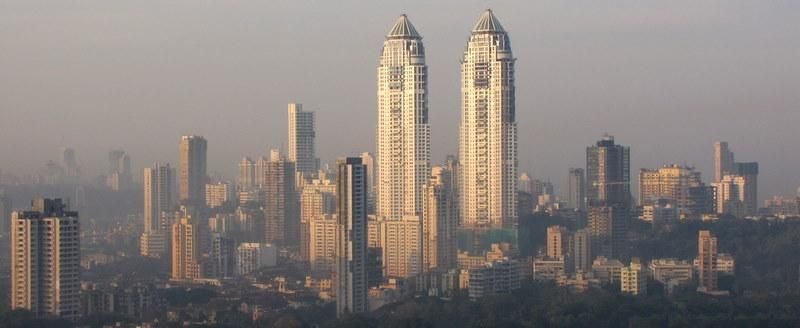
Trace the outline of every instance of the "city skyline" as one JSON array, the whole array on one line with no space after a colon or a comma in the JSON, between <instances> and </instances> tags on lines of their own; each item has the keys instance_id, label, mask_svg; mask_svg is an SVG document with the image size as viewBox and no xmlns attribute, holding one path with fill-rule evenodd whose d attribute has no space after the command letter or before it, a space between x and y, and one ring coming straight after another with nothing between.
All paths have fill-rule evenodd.
<instances>
[{"instance_id":1,"label":"city skyline","mask_svg":"<svg viewBox=\"0 0 800 328\"><path fill-rule=\"evenodd\" d=\"M608 131L632 147L632 170L676 162L698 167L707 183L712 176L713 161L708 150L715 140L727 140L743 158L758 158L763 172L759 180L763 195L795 193L800 178L781 178L793 165L790 128L762 129L794 120L793 93L782 92L798 82L792 61L782 61L780 70L770 64L750 62L740 44L763 44L780 56L797 48L789 32L762 41L757 31L780 24L796 24L780 13L793 4L758 5L759 13L773 15L768 23L755 14L748 16L733 4L724 6L722 13L713 13L707 4L700 4L696 14L683 13L679 4L660 4L664 12L631 4L615 9L602 8L597 17L585 17L568 5L538 4L465 4L453 18L439 18L448 4L417 4L406 8L372 8L368 5L352 13L365 21L364 37L344 41L361 65L347 65L353 72L352 99L322 100L337 88L324 82L308 85L321 92L321 96L293 87L310 81L303 74L264 96L252 97L251 92L261 91L281 78L268 78L262 87L247 86L233 99L234 88L263 78L236 69L221 72L220 81L237 82L219 90L220 97L197 95L214 103L234 99L221 116L204 105L187 107L187 89L166 89L153 97L118 96L114 102L105 100L112 87L101 87L98 99L71 99L96 84L88 83L69 92L48 82L35 89L52 94L64 104L58 113L40 99L22 105L18 96L29 93L30 77L24 74L19 84L8 85L9 96L2 99L11 121L49 123L36 118L43 114L74 113L78 119L67 122L73 129L58 129L46 139L33 135L25 143L45 150L34 154L22 154L3 164L3 172L25 174L28 167L37 168L62 147L76 148L84 179L103 169L103 153L121 147L132 155L134 171L155 161L178 163L165 138L175 138L181 134L203 134L215 144L235 145L231 147L210 147L209 170L233 178L237 160L244 154L262 154L269 146L287 145L285 118L277 119L289 101L301 102L318 114L319 155L327 164L339 156L373 149L373 138L374 93L374 71L365 63L375 63L376 44L385 32L386 22L405 11L424 32L431 79L432 164L441 162L446 154L457 153L457 59L475 15L492 6L508 29L515 31L514 56L523 60L518 72L520 138L520 171L555 181L563 195L568 176L562 166L579 166L582 153L578 150ZM151 136L144 139L135 128L111 134L112 117L125 118L137 124L155 110L163 114ZM713 29L697 32L716 42L712 46L677 41L686 28L682 23L701 24L710 15ZM731 82L713 85L685 80L699 65L692 53L697 50L706 50L704 76ZM128 32L130 27L112 19L110 27L144 52L147 38L157 36L145 31L140 41ZM19 57L34 48L15 37L10 37L12 52L4 56L30 69L29 63ZM238 48L218 47L219 58L204 56L191 64L219 62L222 67L231 68L230 58ZM617 41L613 36L637 33L634 44L612 49L596 49L598 41ZM141 66L145 71L164 65L163 59L148 52L144 62L121 56L123 63ZM103 48L113 41L101 34L96 39L76 38L78 44L105 49L108 55L116 55L118 47ZM345 138L335 132L344 125L342 112L363 117L364 125L350 126ZM89 19L88 26L99 23L90 16L67 17L58 6L45 14L71 22L79 18ZM555 37L592 29L595 34L557 43ZM511 6L531 9L540 25L533 25ZM84 80L73 73L60 68L53 72L74 84ZM724 128L713 124L711 117L733 112ZM22 144L10 134L0 148L5 152ZM242 47L256 47L256 38L246 33L238 39ZM653 45L647 31L667 37L663 45ZM184 29L187 40L204 40L207 35ZM237 134L212 127L226 122L237 127ZM275 65L253 62L249 57L243 62L260 67L259 74ZM655 82L632 88L628 81L649 78ZM31 10L36 4L11 4L19 13ZM153 94L135 78L131 90ZM78 24L62 31L67 37L87 26ZM685 126L682 135L671 135L667 126ZM201 75L195 88L199 92L211 82ZM596 84L609 85L603 89L618 99L597 94ZM592 59L568 50L596 50ZM183 121L176 119L188 111L197 111L196 117ZM659 112L675 112L657 122L650 117ZM88 70L87 77L105 77L108 72ZM309 9L299 5L283 5L288 12ZM122 9L107 4L95 10L115 12ZM210 35L208 47L222 41L221 35ZM670 45L669 59L654 52ZM234 117L252 117L251 121L236 126ZM244 29L239 25L218 31L223 34ZM279 19L263 22L266 32L272 24L285 23ZM630 66L608 58L622 54ZM13 16L12 23L22 26L31 22ZM268 122L269 129L254 129L255 122ZM167 71L166 81L176 82L176 72ZM557 25L554 18L566 18L570 26ZM310 8L309 16L320 16L320 8ZM320 62L340 58L336 51ZM78 67L91 68L90 63L78 60ZM340 10L354 9L353 3L345 3ZM635 55L623 52L630 49L646 52ZM130 16L138 13L138 8L126 8ZM741 31L733 38L725 28ZM627 17L613 24L608 17ZM316 32L309 35L310 41L323 35ZM602 67L612 67L626 73L612 72ZM737 94L747 86L747 98ZM94 135L110 134L98 142ZM2 132L13 133L17 123ZM99 53L101 66L108 58ZM266 59L275 55L261 50ZM595 65L594 59L612 66ZM31 38L45 38L34 31ZM566 65L574 65L576 70L566 70ZM214 15L208 7L203 15ZM183 53L185 45L181 44L177 53ZM166 12L178 9L167 5ZM286 45L286 38L275 41ZM11 82L0 79L0 86Z\"/></svg>"},{"instance_id":2,"label":"city skyline","mask_svg":"<svg viewBox=\"0 0 800 328\"><path fill-rule=\"evenodd\" d=\"M60 51L40 51L32 61L24 48L0 53L0 63L12 57L10 84L0 74L0 108L12 107L0 120L15 123L0 127L0 153L8 152L0 166L0 217L10 223L0 230L0 273L8 272L9 284L0 284L0 322L67 327L111 323L123 327L179 324L197 326L377 326L400 323L436 327L526 323L585 326L682 326L694 323L798 326L800 260L794 243L800 236L800 179L796 174L795 130L800 74L792 75L793 57L780 57L800 46L772 25L761 39L741 30L762 28L762 20L742 21L743 0L696 6L621 4L617 10L591 4L580 7L592 15L577 15L571 3L504 4L470 13L479 3L418 4L422 24L399 8L376 56L363 57L387 9L349 0L324 12L328 4L185 3L177 0L151 16L135 17L154 0L136 2L77 4L90 12L106 14L101 30L63 41L42 35L12 40L11 44L77 48ZM8 4L14 30L41 17L91 18L75 7ZM754 54L758 41L788 39L790 48L771 47ZM463 45L454 65L444 64L441 51L449 51L457 42ZM284 9L262 20L253 21L259 8ZM167 24L160 15L176 10L189 13ZM140 24L163 24L164 34L154 34ZM373 67L371 87L360 81L366 67ZM371 91L370 111L362 110L365 89ZM750 37L752 48L734 49L734 44ZM318 25L338 36L319 39ZM53 31L68 34L94 23ZM576 25L565 24L541 12L551 12ZM283 98L284 109L271 111L274 100ZM748 9L787 8L749 3ZM97 60L82 63L88 49ZM54 70L37 81L42 67ZM118 54L106 41L128 50ZM57 103L61 112L50 111L49 102ZM55 19L41 27L59 26Z\"/></svg>"}]
</instances>

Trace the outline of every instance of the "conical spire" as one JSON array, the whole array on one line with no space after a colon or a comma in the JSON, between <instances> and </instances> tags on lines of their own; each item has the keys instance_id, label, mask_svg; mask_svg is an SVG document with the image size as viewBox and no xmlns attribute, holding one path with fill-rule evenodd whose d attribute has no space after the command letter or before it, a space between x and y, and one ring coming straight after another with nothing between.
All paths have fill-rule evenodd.
<instances>
[{"instance_id":1,"label":"conical spire","mask_svg":"<svg viewBox=\"0 0 800 328\"><path fill-rule=\"evenodd\" d=\"M402 14L396 21L394 25L388 34L386 38L421 38L421 37L416 30L405 14Z\"/></svg>"},{"instance_id":2,"label":"conical spire","mask_svg":"<svg viewBox=\"0 0 800 328\"><path fill-rule=\"evenodd\" d=\"M481 16L476 24L473 29L473 33L488 32L494 32L501 33L505 31L497 18L496 18L491 9L487 9Z\"/></svg>"}]
</instances>

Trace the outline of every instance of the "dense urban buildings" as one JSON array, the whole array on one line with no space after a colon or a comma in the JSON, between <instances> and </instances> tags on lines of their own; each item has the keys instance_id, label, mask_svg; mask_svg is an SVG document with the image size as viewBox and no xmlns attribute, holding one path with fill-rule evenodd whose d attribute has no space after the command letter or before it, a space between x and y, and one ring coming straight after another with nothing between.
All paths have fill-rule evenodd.
<instances>
[{"instance_id":1,"label":"dense urban buildings","mask_svg":"<svg viewBox=\"0 0 800 328\"><path fill-rule=\"evenodd\" d=\"M205 199L205 187L207 176L207 140L201 136L182 136L180 146L179 185L179 200L187 205L193 206L197 209L204 205Z\"/></svg>"},{"instance_id":2,"label":"dense urban buildings","mask_svg":"<svg viewBox=\"0 0 800 328\"><path fill-rule=\"evenodd\" d=\"M367 173L366 168L358 157L352 157L337 161L337 191L338 199L336 249L335 289L336 293L337 317L350 313L358 313L367 311L367 270L366 266L367 246Z\"/></svg>"},{"instance_id":3,"label":"dense urban buildings","mask_svg":"<svg viewBox=\"0 0 800 328\"><path fill-rule=\"evenodd\" d=\"M304 111L301 104L290 103L288 106L288 143L289 147L288 160L295 163L297 173L302 173L305 178L310 178L317 173L318 165L318 161L315 154L315 143L314 112Z\"/></svg>"},{"instance_id":4,"label":"dense urban buildings","mask_svg":"<svg viewBox=\"0 0 800 328\"><path fill-rule=\"evenodd\" d=\"M611 300L637 315L618 319L623 325L691 325L683 317L705 301L726 309L725 316L762 299L792 300L798 279L792 244L800 236L800 196L774 196L758 208L758 162L736 162L726 142L714 143L714 182L705 183L693 165L673 164L638 170L637 200L631 193L631 151L608 134L588 147L571 147L572 156L585 154L585 168L561 165L558 179L518 171L518 150L528 150L539 156L549 155L518 141L515 63L508 34L490 9L484 11L474 25L461 58L459 152L432 166L429 115L428 69L422 38L405 14L398 18L383 41L377 73L377 126L375 155L357 146L345 150L353 156L340 158L331 169L315 156L315 114L292 102L288 107L288 151L271 150L268 155L225 154L226 167L207 167L207 141L198 135L181 137L178 168L157 161L133 182L130 156L124 150L103 151L95 180L81 176L74 149L66 148L34 177L0 177L0 239L5 238L6 256L0 256L0 289L8 288L11 311L0 310L0 318L25 318L29 309L38 321L60 316L76 325L155 326L263 326L339 324L373 325L381 318L402 313L431 315L459 310L458 318L512 308L523 302L539 323L572 323L604 320L603 315L583 313L613 307L598 303ZM542 310L528 299L562 293L561 287L572 291L566 301L581 313ZM36 193L51 194L64 199L36 199L30 210L11 212L10 198ZM522 320L514 313L509 318L492 316L481 323L490 326ZM795 320L790 306L782 306L772 324ZM646 310L667 307L670 315L641 314L636 302L648 305ZM544 165L526 163L531 173L541 174ZM731 302L694 293L724 296L731 290ZM499 308L496 298L480 298L507 293ZM415 316L413 325L432 325ZM718 242L732 253L718 253ZM344 150L322 148L327 155ZM361 124L346 116L344 124ZM558 296L545 302L564 303ZM80 204L81 223L74 205ZM647 157L642 163L660 163ZM630 142L645 147L640 139Z\"/></svg>"},{"instance_id":5,"label":"dense urban buildings","mask_svg":"<svg viewBox=\"0 0 800 328\"><path fill-rule=\"evenodd\" d=\"M27 309L37 316L55 315L70 320L78 319L80 315L79 301L80 285L80 225L77 212L69 211L65 203L60 199L40 199L32 200L31 210L12 212L11 273L11 291L10 300L12 309Z\"/></svg>"},{"instance_id":6,"label":"dense urban buildings","mask_svg":"<svg viewBox=\"0 0 800 328\"><path fill-rule=\"evenodd\" d=\"M487 10L481 16L472 31L462 61L462 103L459 146L460 178L459 194L461 205L460 213L462 225L469 227L484 227L488 228L513 227L517 219L517 134L515 92L515 59L512 53L509 36L491 10Z\"/></svg>"}]
</instances>

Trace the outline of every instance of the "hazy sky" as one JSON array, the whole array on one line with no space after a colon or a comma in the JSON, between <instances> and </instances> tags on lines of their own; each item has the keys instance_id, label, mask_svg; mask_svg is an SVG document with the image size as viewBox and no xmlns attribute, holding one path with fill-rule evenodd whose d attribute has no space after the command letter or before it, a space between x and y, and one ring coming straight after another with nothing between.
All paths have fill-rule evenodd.
<instances>
[{"instance_id":1,"label":"hazy sky","mask_svg":"<svg viewBox=\"0 0 800 328\"><path fill-rule=\"evenodd\" d=\"M792 194L800 184L800 133L800 0L758 1L749 0L687 1L620 0L616 1L388 1L83 0L0 0L0 168L13 173L32 173L48 159L57 159L59 147L74 146L84 170L93 175L105 166L106 151L121 147L131 154L136 171L158 159L176 164L180 134L204 135L209 141L209 170L233 177L238 159L245 155L256 156L286 144L286 102L298 102L317 113L318 153L323 161L374 149L376 98L376 67L383 38L398 15L406 13L424 38L430 75L430 106L434 163L457 151L459 108L460 58L471 29L483 9L491 7L509 33L517 63L517 105L521 170L564 186L569 166L584 166L585 148L607 132L630 147L634 170L675 162L698 166L706 180L712 177L712 142L727 139L739 160L761 162L761 197L775 193Z\"/></svg>"}]
</instances>

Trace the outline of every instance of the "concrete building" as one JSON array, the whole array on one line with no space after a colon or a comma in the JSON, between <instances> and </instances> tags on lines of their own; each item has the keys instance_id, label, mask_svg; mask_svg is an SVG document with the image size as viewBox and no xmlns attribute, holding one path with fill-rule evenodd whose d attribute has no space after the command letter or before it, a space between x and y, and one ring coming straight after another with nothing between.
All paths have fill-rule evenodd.
<instances>
[{"instance_id":1,"label":"concrete building","mask_svg":"<svg viewBox=\"0 0 800 328\"><path fill-rule=\"evenodd\" d=\"M367 170L358 157L351 157L337 161L337 183L338 207L337 220L335 286L337 310L337 318L349 313L360 313L368 310L367 255Z\"/></svg>"},{"instance_id":2,"label":"concrete building","mask_svg":"<svg viewBox=\"0 0 800 328\"><path fill-rule=\"evenodd\" d=\"M758 215L758 181L759 167L757 162L738 162L735 164L736 174L744 179L744 184L741 197L744 206L744 211L745 215L750 216Z\"/></svg>"},{"instance_id":3,"label":"concrete building","mask_svg":"<svg viewBox=\"0 0 800 328\"><path fill-rule=\"evenodd\" d=\"M609 259L602 256L598 256L593 262L592 266L592 270L594 277L604 282L611 283L619 282L621 275L621 271L624 266L619 260L615 259Z\"/></svg>"},{"instance_id":4,"label":"concrete building","mask_svg":"<svg viewBox=\"0 0 800 328\"><path fill-rule=\"evenodd\" d=\"M118 191L128 189L132 187L132 176L130 160L130 156L123 150L111 150L108 155L109 166L106 181L107 186L114 191Z\"/></svg>"},{"instance_id":5,"label":"concrete building","mask_svg":"<svg viewBox=\"0 0 800 328\"><path fill-rule=\"evenodd\" d=\"M519 264L516 260L502 259L491 263L487 263L482 267L474 269L468 270L468 294L471 299L476 299L488 296L507 294L521 287L521 277Z\"/></svg>"},{"instance_id":6,"label":"concrete building","mask_svg":"<svg viewBox=\"0 0 800 328\"><path fill-rule=\"evenodd\" d=\"M590 205L600 203L611 206L629 207L631 203L630 182L630 148L615 143L613 136L607 135L593 146L587 147L586 152L586 174L587 196Z\"/></svg>"},{"instance_id":7,"label":"concrete building","mask_svg":"<svg viewBox=\"0 0 800 328\"><path fill-rule=\"evenodd\" d=\"M693 278L693 272L694 270L692 264L687 261L683 261L672 258L665 259L654 259L649 262L649 270L654 280L663 284L668 295L671 294L675 287L690 282Z\"/></svg>"},{"instance_id":8,"label":"concrete building","mask_svg":"<svg viewBox=\"0 0 800 328\"><path fill-rule=\"evenodd\" d=\"M515 114L515 59L512 53L509 36L491 10L487 10L480 17L473 29L462 60L462 104L459 148L460 176L461 221L465 227L515 227L518 218L516 197L518 189L517 124Z\"/></svg>"},{"instance_id":9,"label":"concrete building","mask_svg":"<svg viewBox=\"0 0 800 328\"><path fill-rule=\"evenodd\" d=\"M634 295L647 295L647 271L638 258L633 258L628 266L622 268L620 272L620 284L621 292L624 293Z\"/></svg>"},{"instance_id":10,"label":"concrete building","mask_svg":"<svg viewBox=\"0 0 800 328\"><path fill-rule=\"evenodd\" d=\"M546 251L547 257L554 258L565 258L569 250L570 236L566 227L556 225L547 227L546 246Z\"/></svg>"},{"instance_id":11,"label":"concrete building","mask_svg":"<svg viewBox=\"0 0 800 328\"><path fill-rule=\"evenodd\" d=\"M556 281L557 285L562 287L566 287L573 291L582 293L587 291L591 288L601 288L601 280L592 277L589 273L578 272L573 276L569 277L567 276L563 276Z\"/></svg>"},{"instance_id":12,"label":"concrete building","mask_svg":"<svg viewBox=\"0 0 800 328\"><path fill-rule=\"evenodd\" d=\"M518 183L518 192L532 193L533 188L532 183L532 179L528 174L527 172L522 172L520 175Z\"/></svg>"},{"instance_id":13,"label":"concrete building","mask_svg":"<svg viewBox=\"0 0 800 328\"><path fill-rule=\"evenodd\" d=\"M630 172L630 148L615 144L614 137L606 135L603 139L586 149L586 176L588 211L587 215L589 227L592 232L593 251L598 255L609 257L617 257L624 253L627 242L627 234L631 213Z\"/></svg>"},{"instance_id":14,"label":"concrete building","mask_svg":"<svg viewBox=\"0 0 800 328\"><path fill-rule=\"evenodd\" d=\"M10 277L11 282L10 301L11 309L28 309L37 317L56 315L68 320L77 320L80 315L80 227L77 212L69 211L66 205L59 199L40 199L32 201L31 210L13 212L11 218Z\"/></svg>"},{"instance_id":15,"label":"concrete building","mask_svg":"<svg viewBox=\"0 0 800 328\"><path fill-rule=\"evenodd\" d=\"M310 231L310 227L311 221L327 214L334 214L336 210L336 184L327 178L321 171L316 179L305 180L301 188L300 197L300 225L299 229L300 237L300 252L301 258L305 261L309 261Z\"/></svg>"},{"instance_id":16,"label":"concrete building","mask_svg":"<svg viewBox=\"0 0 800 328\"><path fill-rule=\"evenodd\" d=\"M723 141L715 142L714 147L714 182L720 182L725 175L731 174L735 172L735 159L734 154L728 147L728 143Z\"/></svg>"},{"instance_id":17,"label":"concrete building","mask_svg":"<svg viewBox=\"0 0 800 328\"><path fill-rule=\"evenodd\" d=\"M418 216L407 216L402 218L393 220L384 220L380 221L380 234L383 264L384 268L383 272L385 277L399 278L407 278L412 277L422 272L423 268L422 255L422 224Z\"/></svg>"},{"instance_id":18,"label":"concrete building","mask_svg":"<svg viewBox=\"0 0 800 328\"><path fill-rule=\"evenodd\" d=\"M458 204L452 189L450 189L453 184L451 172L445 167L437 166L432 168L431 176L424 188L423 208L422 241L423 271L438 270L448 270L457 268L457 229L458 223L457 210Z\"/></svg>"},{"instance_id":19,"label":"concrete building","mask_svg":"<svg viewBox=\"0 0 800 328\"><path fill-rule=\"evenodd\" d=\"M573 250L572 260L574 267L573 272L592 273L592 265L591 232L587 229L584 228L577 231L572 236L573 240L572 245L573 243L572 252Z\"/></svg>"},{"instance_id":20,"label":"concrete building","mask_svg":"<svg viewBox=\"0 0 800 328\"><path fill-rule=\"evenodd\" d=\"M585 190L586 186L585 182L584 169L580 168L569 168L569 186L568 205L570 208L582 210L585 209Z\"/></svg>"},{"instance_id":21,"label":"concrete building","mask_svg":"<svg viewBox=\"0 0 800 328\"><path fill-rule=\"evenodd\" d=\"M665 199L670 200L672 204L676 207L681 214L690 214L689 212L693 207L691 188L704 186L701 178L701 174L692 167L672 164L674 165L666 165L658 169L641 169L639 177L639 202L641 206L647 206L656 204L660 200ZM690 213L693 214L703 214L701 213Z\"/></svg>"},{"instance_id":22,"label":"concrete building","mask_svg":"<svg viewBox=\"0 0 800 328\"><path fill-rule=\"evenodd\" d=\"M172 225L172 236L171 240L172 250L172 269L171 278L177 280L191 280L200 279L202 276L199 260L200 255L198 230L191 217L184 217Z\"/></svg>"},{"instance_id":23,"label":"concrete building","mask_svg":"<svg viewBox=\"0 0 800 328\"><path fill-rule=\"evenodd\" d=\"M232 184L229 182L217 182L215 183L210 183L205 185L205 203L206 207L211 208L217 208L229 203L233 205L234 197L234 192Z\"/></svg>"},{"instance_id":24,"label":"concrete building","mask_svg":"<svg viewBox=\"0 0 800 328\"><path fill-rule=\"evenodd\" d=\"M587 210L587 228L590 234L592 257L603 256L608 258L612 258L619 255L625 246L629 216L628 209L623 207L597 206L590 206Z\"/></svg>"},{"instance_id":25,"label":"concrete building","mask_svg":"<svg viewBox=\"0 0 800 328\"><path fill-rule=\"evenodd\" d=\"M731 254L723 253L718 253L716 260L716 271L718 274L731 275L735 274L735 261ZM693 262L694 269L698 271L700 270L700 258L695 258Z\"/></svg>"},{"instance_id":26,"label":"concrete building","mask_svg":"<svg viewBox=\"0 0 800 328\"><path fill-rule=\"evenodd\" d=\"M554 281L566 275L566 271L565 262L563 257L554 258L552 257L538 257L533 260L532 266L533 272L533 280L545 280Z\"/></svg>"},{"instance_id":27,"label":"concrete building","mask_svg":"<svg viewBox=\"0 0 800 328\"><path fill-rule=\"evenodd\" d=\"M169 251L168 246L168 229L161 224L161 217L162 213L172 211L176 204L176 200L173 198L176 192L173 188L175 184L175 170L168 165L170 164L163 165L156 162L152 168L145 168L143 172L143 191L144 195L143 210L144 227L142 236L140 238L140 251L141 255L151 257L163 257L167 255Z\"/></svg>"},{"instance_id":28,"label":"concrete building","mask_svg":"<svg viewBox=\"0 0 800 328\"><path fill-rule=\"evenodd\" d=\"M718 271L717 266L717 257L718 253L717 244L717 239L709 230L700 230L698 234L698 267L699 289L708 292L712 292L717 291L717 275Z\"/></svg>"},{"instance_id":29,"label":"concrete building","mask_svg":"<svg viewBox=\"0 0 800 328\"><path fill-rule=\"evenodd\" d=\"M294 163L289 161L276 150L272 150L270 154L270 160L263 165L264 172L263 176L264 180L263 185L266 201L264 208L265 224L265 241L279 246L299 246L300 235L299 231L300 225L298 206L298 199L296 193L295 168Z\"/></svg>"},{"instance_id":30,"label":"concrete building","mask_svg":"<svg viewBox=\"0 0 800 328\"><path fill-rule=\"evenodd\" d=\"M729 214L741 218L746 215L745 195L747 187L746 180L743 176L735 175L725 175L720 182L714 184L716 191L716 206L718 214Z\"/></svg>"},{"instance_id":31,"label":"concrete building","mask_svg":"<svg viewBox=\"0 0 800 328\"><path fill-rule=\"evenodd\" d=\"M256 178L256 167L255 163L251 158L247 157L243 157L239 164L239 171L237 191L244 192L250 191L254 189L257 185Z\"/></svg>"},{"instance_id":32,"label":"concrete building","mask_svg":"<svg viewBox=\"0 0 800 328\"><path fill-rule=\"evenodd\" d=\"M209 271L208 278L224 279L233 277L236 270L236 245L234 240L225 236L220 233L214 233L211 238L211 246Z\"/></svg>"},{"instance_id":33,"label":"concrete building","mask_svg":"<svg viewBox=\"0 0 800 328\"><path fill-rule=\"evenodd\" d=\"M8 194L6 194L4 190L0 189L0 235L6 236L10 236L12 222L11 218L12 208L12 202ZM2 179L2 172L0 172L0 179Z\"/></svg>"},{"instance_id":34,"label":"concrete building","mask_svg":"<svg viewBox=\"0 0 800 328\"><path fill-rule=\"evenodd\" d=\"M201 136L182 136L180 146L179 185L179 198L181 202L199 208L205 204L205 186L207 178L207 140Z\"/></svg>"},{"instance_id":35,"label":"concrete building","mask_svg":"<svg viewBox=\"0 0 800 328\"><path fill-rule=\"evenodd\" d=\"M422 211L422 190L430 171L430 127L428 121L428 75L422 38L406 16L402 15L397 20L385 39L378 69L378 103L377 150L377 214L388 219L398 219L405 216L420 216Z\"/></svg>"},{"instance_id":36,"label":"concrete building","mask_svg":"<svg viewBox=\"0 0 800 328\"><path fill-rule=\"evenodd\" d=\"M277 265L277 248L270 244L258 243L242 243L237 247L236 256L236 272L241 275L249 274L258 270L264 267L272 267Z\"/></svg>"},{"instance_id":37,"label":"concrete building","mask_svg":"<svg viewBox=\"0 0 800 328\"><path fill-rule=\"evenodd\" d=\"M367 168L368 207L368 214L375 214L376 206L376 175L375 173L377 168L374 156L368 152L363 152L361 155L362 162Z\"/></svg>"},{"instance_id":38,"label":"concrete building","mask_svg":"<svg viewBox=\"0 0 800 328\"><path fill-rule=\"evenodd\" d=\"M313 175L317 173L318 167L318 160L315 155L315 127L314 112L308 111L303 111L302 104L288 103L288 140L289 147L288 156L288 160L295 163L297 173L302 173L306 179L312 178Z\"/></svg>"},{"instance_id":39,"label":"concrete building","mask_svg":"<svg viewBox=\"0 0 800 328\"><path fill-rule=\"evenodd\" d=\"M655 228L678 222L680 218L678 209L668 200L661 200L651 205L642 206L640 219L644 221L652 223L653 227Z\"/></svg>"},{"instance_id":40,"label":"concrete building","mask_svg":"<svg viewBox=\"0 0 800 328\"><path fill-rule=\"evenodd\" d=\"M329 275L333 274L336 261L336 233L338 228L336 215L320 215L309 220L309 255L308 259L312 272L324 275Z\"/></svg>"}]
</instances>

